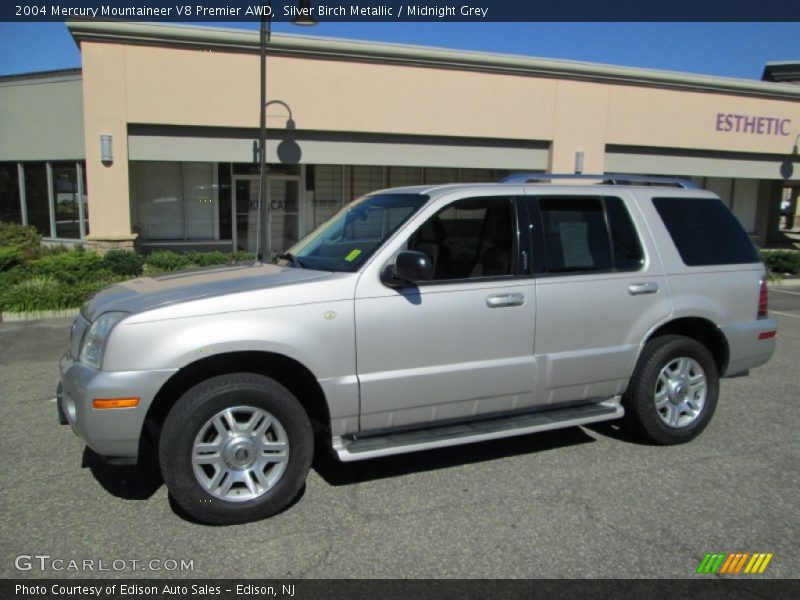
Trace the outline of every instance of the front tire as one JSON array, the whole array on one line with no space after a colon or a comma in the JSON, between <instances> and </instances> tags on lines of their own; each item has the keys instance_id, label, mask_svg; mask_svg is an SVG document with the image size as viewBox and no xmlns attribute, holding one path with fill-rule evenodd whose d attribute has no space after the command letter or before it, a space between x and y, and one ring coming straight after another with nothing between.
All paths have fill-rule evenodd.
<instances>
[{"instance_id":1,"label":"front tire","mask_svg":"<svg viewBox=\"0 0 800 600\"><path fill-rule=\"evenodd\" d=\"M647 343L637 364L628 389L623 397L623 404L626 408L628 424L641 435L655 443L665 445L684 443L693 439L703 431L711 420L716 407L719 390L719 375L717 365L708 349L694 339L678 335L668 335L655 338Z\"/></svg>"},{"instance_id":2,"label":"front tire","mask_svg":"<svg viewBox=\"0 0 800 600\"><path fill-rule=\"evenodd\" d=\"M313 433L308 416L299 402L285 387L265 376L248 373L239 373L213 377L193 387L182 396L168 414L163 427L159 447L159 460L166 485L179 506L198 521L211 524L228 524L249 522L276 514L292 502L304 484L313 456Z\"/></svg>"}]
</instances>

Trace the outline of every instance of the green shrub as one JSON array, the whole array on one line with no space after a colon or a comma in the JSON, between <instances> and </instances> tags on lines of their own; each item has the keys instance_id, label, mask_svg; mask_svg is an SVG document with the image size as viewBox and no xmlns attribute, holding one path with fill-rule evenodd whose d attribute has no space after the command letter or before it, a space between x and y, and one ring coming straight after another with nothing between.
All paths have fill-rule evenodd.
<instances>
[{"instance_id":1,"label":"green shrub","mask_svg":"<svg viewBox=\"0 0 800 600\"><path fill-rule=\"evenodd\" d=\"M170 251L157 251L150 254L145 257L145 265L152 268L147 271L171 271L188 268L191 264L186 256Z\"/></svg>"},{"instance_id":2,"label":"green shrub","mask_svg":"<svg viewBox=\"0 0 800 600\"><path fill-rule=\"evenodd\" d=\"M0 271L0 293L31 277L29 270L24 265L18 265L12 267L5 271Z\"/></svg>"},{"instance_id":3,"label":"green shrub","mask_svg":"<svg viewBox=\"0 0 800 600\"><path fill-rule=\"evenodd\" d=\"M8 270L17 265L22 264L23 260L22 253L18 248L12 247L4 247L0 249L0 272Z\"/></svg>"},{"instance_id":4,"label":"green shrub","mask_svg":"<svg viewBox=\"0 0 800 600\"><path fill-rule=\"evenodd\" d=\"M767 250L761 252L762 259L770 272L784 274L800 275L800 252L791 250Z\"/></svg>"},{"instance_id":5,"label":"green shrub","mask_svg":"<svg viewBox=\"0 0 800 600\"><path fill-rule=\"evenodd\" d=\"M242 251L236 251L230 255L231 257L231 261L234 263L252 262L256 260L257 256L256 254Z\"/></svg>"},{"instance_id":6,"label":"green shrub","mask_svg":"<svg viewBox=\"0 0 800 600\"><path fill-rule=\"evenodd\" d=\"M83 246L78 245L70 247L62 243L57 245L42 245L37 255L37 258L41 258L70 252L82 253L86 252Z\"/></svg>"},{"instance_id":7,"label":"green shrub","mask_svg":"<svg viewBox=\"0 0 800 600\"><path fill-rule=\"evenodd\" d=\"M127 278L141 276L144 262L144 257L132 250L110 250L103 256L102 261L103 267L116 275Z\"/></svg>"},{"instance_id":8,"label":"green shrub","mask_svg":"<svg viewBox=\"0 0 800 600\"><path fill-rule=\"evenodd\" d=\"M218 251L202 252L192 251L194 252L189 252L185 255L187 259L191 264L199 266L226 265L232 263L232 255Z\"/></svg>"},{"instance_id":9,"label":"green shrub","mask_svg":"<svg viewBox=\"0 0 800 600\"><path fill-rule=\"evenodd\" d=\"M78 284L65 283L51 276L37 276L20 282L0 292L0 310L14 312L20 312L69 309L79 307L92 295L108 285L109 281L82 282Z\"/></svg>"},{"instance_id":10,"label":"green shrub","mask_svg":"<svg viewBox=\"0 0 800 600\"><path fill-rule=\"evenodd\" d=\"M0 247L17 249L21 253L24 260L28 260L38 257L41 250L41 237L37 230L31 226L24 226L14 223L4 222L0 222Z\"/></svg>"},{"instance_id":11,"label":"green shrub","mask_svg":"<svg viewBox=\"0 0 800 600\"><path fill-rule=\"evenodd\" d=\"M84 282L91 282L99 280L107 280L112 276L110 272L103 268L103 258L97 254L90 252L71 251L43 257L30 264L32 274L36 277L45 277L52 278L64 283L73 284Z\"/></svg>"}]
</instances>

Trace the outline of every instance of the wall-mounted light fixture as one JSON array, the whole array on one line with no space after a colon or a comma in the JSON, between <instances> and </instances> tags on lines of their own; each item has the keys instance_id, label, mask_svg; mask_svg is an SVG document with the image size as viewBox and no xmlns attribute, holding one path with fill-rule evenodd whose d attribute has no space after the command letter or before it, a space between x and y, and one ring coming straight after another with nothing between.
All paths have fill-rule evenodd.
<instances>
[{"instance_id":1,"label":"wall-mounted light fixture","mask_svg":"<svg viewBox=\"0 0 800 600\"><path fill-rule=\"evenodd\" d=\"M100 134L100 156L102 163L107 164L113 163L113 139L111 134Z\"/></svg>"},{"instance_id":2,"label":"wall-mounted light fixture","mask_svg":"<svg viewBox=\"0 0 800 600\"><path fill-rule=\"evenodd\" d=\"M578 150L575 154L575 174L582 174L584 170L584 160L585 154L583 150Z\"/></svg>"}]
</instances>

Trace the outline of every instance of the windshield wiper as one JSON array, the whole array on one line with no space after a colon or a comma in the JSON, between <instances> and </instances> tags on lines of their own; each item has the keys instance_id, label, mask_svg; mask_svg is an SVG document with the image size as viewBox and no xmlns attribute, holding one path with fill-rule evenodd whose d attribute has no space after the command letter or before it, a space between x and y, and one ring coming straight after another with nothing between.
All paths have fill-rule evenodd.
<instances>
[{"instance_id":1,"label":"windshield wiper","mask_svg":"<svg viewBox=\"0 0 800 600\"><path fill-rule=\"evenodd\" d=\"M290 252L284 252L277 255L277 258L283 260L288 260L292 266L294 265L300 268L307 268L300 260L300 259Z\"/></svg>"}]
</instances>

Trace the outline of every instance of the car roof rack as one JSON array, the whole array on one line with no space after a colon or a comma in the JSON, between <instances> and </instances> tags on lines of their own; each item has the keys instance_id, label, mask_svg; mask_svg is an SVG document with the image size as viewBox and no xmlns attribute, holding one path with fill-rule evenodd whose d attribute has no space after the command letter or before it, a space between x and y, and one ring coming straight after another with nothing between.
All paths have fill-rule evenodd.
<instances>
[{"instance_id":1,"label":"car roof rack","mask_svg":"<svg viewBox=\"0 0 800 600\"><path fill-rule=\"evenodd\" d=\"M679 178L621 174L599 174L595 175L581 174L519 173L501 178L498 183L518 184L533 183L540 183L558 180L588 180L595 181L599 184L614 185L666 186L688 189L698 189L698 185L689 180Z\"/></svg>"}]
</instances>

